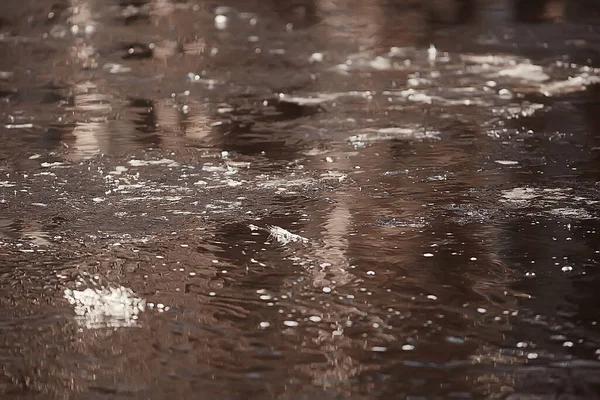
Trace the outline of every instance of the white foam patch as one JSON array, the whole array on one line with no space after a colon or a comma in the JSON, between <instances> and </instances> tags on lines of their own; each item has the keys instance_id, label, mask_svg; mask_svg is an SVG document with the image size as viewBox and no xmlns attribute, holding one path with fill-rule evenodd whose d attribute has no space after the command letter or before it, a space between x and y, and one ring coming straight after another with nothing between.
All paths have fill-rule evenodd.
<instances>
[{"instance_id":1,"label":"white foam patch","mask_svg":"<svg viewBox=\"0 0 600 400\"><path fill-rule=\"evenodd\" d=\"M387 55L377 55L370 51L350 55L345 63L334 66L333 70L347 75L354 71L377 71L402 70L410 72L417 71L419 76L409 73L407 83L409 87L425 86L425 90L418 91L411 88L401 91L399 95L408 101L428 104L439 103L443 105L484 105L480 97L486 98L492 92L481 86L493 81L493 86L503 86L499 93L501 98L509 98L510 92L537 92L550 96L586 90L587 86L600 82L600 70L586 66L580 66L557 61L555 65L561 68L546 67L532 63L529 59L513 55L498 55L446 54L439 71L428 71L432 60L441 60L439 51L432 47L428 50L409 47L407 48L392 48ZM478 89L477 96L472 95L459 98L448 98L439 94L439 86L436 81L443 76L459 76L466 87L455 89ZM445 82L444 85L445 91L452 91Z\"/></svg>"},{"instance_id":2,"label":"white foam patch","mask_svg":"<svg viewBox=\"0 0 600 400\"><path fill-rule=\"evenodd\" d=\"M538 188L518 187L512 189L503 191L501 201L510 204L519 208L526 207L533 207L541 211L551 215L565 218L582 219L590 219L594 217L591 212L583 208L594 204L589 199L581 196L577 196L571 188Z\"/></svg>"},{"instance_id":3,"label":"white foam patch","mask_svg":"<svg viewBox=\"0 0 600 400\"><path fill-rule=\"evenodd\" d=\"M520 63L513 66L503 69L498 72L498 76L509 77L525 81L536 82L544 82L549 80L550 76L546 74L541 66L533 64L525 63Z\"/></svg>"},{"instance_id":4,"label":"white foam patch","mask_svg":"<svg viewBox=\"0 0 600 400\"><path fill-rule=\"evenodd\" d=\"M544 105L539 103L532 103L525 101L520 104L504 106L495 108L492 111L494 115L504 116L510 119L511 118L527 117L532 116L535 112L544 108Z\"/></svg>"},{"instance_id":5,"label":"white foam patch","mask_svg":"<svg viewBox=\"0 0 600 400\"><path fill-rule=\"evenodd\" d=\"M88 329L95 329L105 327L133 327L137 325L136 321L139 314L145 310L146 305L146 301L136 296L134 292L129 288L121 287L112 288L88 288L84 290L77 290L65 289L64 296L71 305L73 305L79 324Z\"/></svg>"},{"instance_id":6,"label":"white foam patch","mask_svg":"<svg viewBox=\"0 0 600 400\"><path fill-rule=\"evenodd\" d=\"M579 219L592 219L593 217L589 212L584 209L578 208L565 207L563 208L556 208L549 211L552 214L561 217Z\"/></svg>"},{"instance_id":7,"label":"white foam patch","mask_svg":"<svg viewBox=\"0 0 600 400\"><path fill-rule=\"evenodd\" d=\"M506 190L502 192L502 196L504 200L510 201L517 202L527 201L538 197L538 194L536 190L532 188L513 188L515 189Z\"/></svg>"},{"instance_id":8,"label":"white foam patch","mask_svg":"<svg viewBox=\"0 0 600 400\"><path fill-rule=\"evenodd\" d=\"M269 226L266 228L262 228L252 224L250 224L249 227L251 231L263 230L269 232L269 239L274 240L280 244L284 245L295 242L308 243L309 239L296 234L290 232L283 228L276 226Z\"/></svg>"},{"instance_id":9,"label":"white foam patch","mask_svg":"<svg viewBox=\"0 0 600 400\"><path fill-rule=\"evenodd\" d=\"M179 164L173 160L169 159L149 160L143 160L133 159L128 161L128 164L135 167L146 166L160 165L164 165L170 167L175 167L179 166Z\"/></svg>"},{"instance_id":10,"label":"white foam patch","mask_svg":"<svg viewBox=\"0 0 600 400\"><path fill-rule=\"evenodd\" d=\"M582 75L570 77L565 80L552 82L545 84L540 87L540 92L547 96L577 92L585 90L587 86L597 83L600 83L600 77L595 75L591 75L587 73L580 74Z\"/></svg>"},{"instance_id":11,"label":"white foam patch","mask_svg":"<svg viewBox=\"0 0 600 400\"><path fill-rule=\"evenodd\" d=\"M370 129L364 129L361 133L354 135L348 137L348 142L355 148L361 148L366 146L367 144L375 142L393 140L424 140L439 139L439 132L420 128L388 127L390 128Z\"/></svg>"},{"instance_id":12,"label":"white foam patch","mask_svg":"<svg viewBox=\"0 0 600 400\"><path fill-rule=\"evenodd\" d=\"M308 243L309 239L296 234L291 233L283 228L276 226L269 226L268 230L270 234L270 238L274 240L283 245L285 245L289 243L294 242Z\"/></svg>"},{"instance_id":13,"label":"white foam patch","mask_svg":"<svg viewBox=\"0 0 600 400\"><path fill-rule=\"evenodd\" d=\"M282 94L279 95L279 100L283 102L291 103L296 104L300 106L316 106L326 102L334 100L341 96L339 95L341 94L334 93L330 94L318 94L318 97L305 97L293 96Z\"/></svg>"}]
</instances>

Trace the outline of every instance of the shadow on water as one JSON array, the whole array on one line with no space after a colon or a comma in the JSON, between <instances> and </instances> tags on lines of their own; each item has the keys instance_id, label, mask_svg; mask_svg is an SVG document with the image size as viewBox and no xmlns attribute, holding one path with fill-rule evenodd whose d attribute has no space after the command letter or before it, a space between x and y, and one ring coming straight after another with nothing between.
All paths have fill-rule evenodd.
<instances>
[{"instance_id":1,"label":"shadow on water","mask_svg":"<svg viewBox=\"0 0 600 400\"><path fill-rule=\"evenodd\" d=\"M216 398L220 399L555 398L594 398L599 395L600 345L596 292L600 247L598 243L598 5L591 1L483 1L307 0L239 2L78 0L19 3L8 0L0 5L0 305L6 311L0 318L0 393L7 398Z\"/></svg>"}]
</instances>

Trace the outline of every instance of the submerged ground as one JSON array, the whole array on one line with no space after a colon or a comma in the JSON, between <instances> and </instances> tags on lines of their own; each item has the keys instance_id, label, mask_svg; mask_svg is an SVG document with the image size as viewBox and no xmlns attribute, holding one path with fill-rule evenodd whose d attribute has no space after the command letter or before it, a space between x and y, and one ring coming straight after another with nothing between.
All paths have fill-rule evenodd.
<instances>
[{"instance_id":1,"label":"submerged ground","mask_svg":"<svg viewBox=\"0 0 600 400\"><path fill-rule=\"evenodd\" d=\"M0 5L0 394L7 399L389 399L494 398L521 399L587 399L600 397L600 239L600 68L600 8L592 1L416 1L370 0L226 1L219 3L197 0L3 0Z\"/></svg>"}]
</instances>

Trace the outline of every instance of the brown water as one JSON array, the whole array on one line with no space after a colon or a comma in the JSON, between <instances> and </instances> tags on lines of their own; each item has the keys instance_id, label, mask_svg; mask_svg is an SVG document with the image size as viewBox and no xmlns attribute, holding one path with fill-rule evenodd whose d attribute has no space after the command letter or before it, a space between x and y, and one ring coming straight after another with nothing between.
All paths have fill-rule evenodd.
<instances>
[{"instance_id":1,"label":"brown water","mask_svg":"<svg viewBox=\"0 0 600 400\"><path fill-rule=\"evenodd\" d=\"M0 308L0 388L3 399L397 399L600 399L600 270L600 162L600 7L593 1L504 1L282 0L206 2L199 0L3 0L0 4Z\"/></svg>"}]
</instances>

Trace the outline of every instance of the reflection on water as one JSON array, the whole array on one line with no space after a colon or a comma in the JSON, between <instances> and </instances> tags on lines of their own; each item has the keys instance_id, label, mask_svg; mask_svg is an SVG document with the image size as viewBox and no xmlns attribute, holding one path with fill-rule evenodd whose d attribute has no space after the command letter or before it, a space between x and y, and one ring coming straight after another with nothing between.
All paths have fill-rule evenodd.
<instances>
[{"instance_id":1,"label":"reflection on water","mask_svg":"<svg viewBox=\"0 0 600 400\"><path fill-rule=\"evenodd\" d=\"M71 0L17 7L12 0L0 4L0 47L5 55L0 61L0 304L7 312L0 319L0 393L17 398L128 397L139 398L470 398L597 398L600 348L597 308L598 223L597 48L598 6L591 1L475 1L312 0L239 2Z\"/></svg>"}]
</instances>

